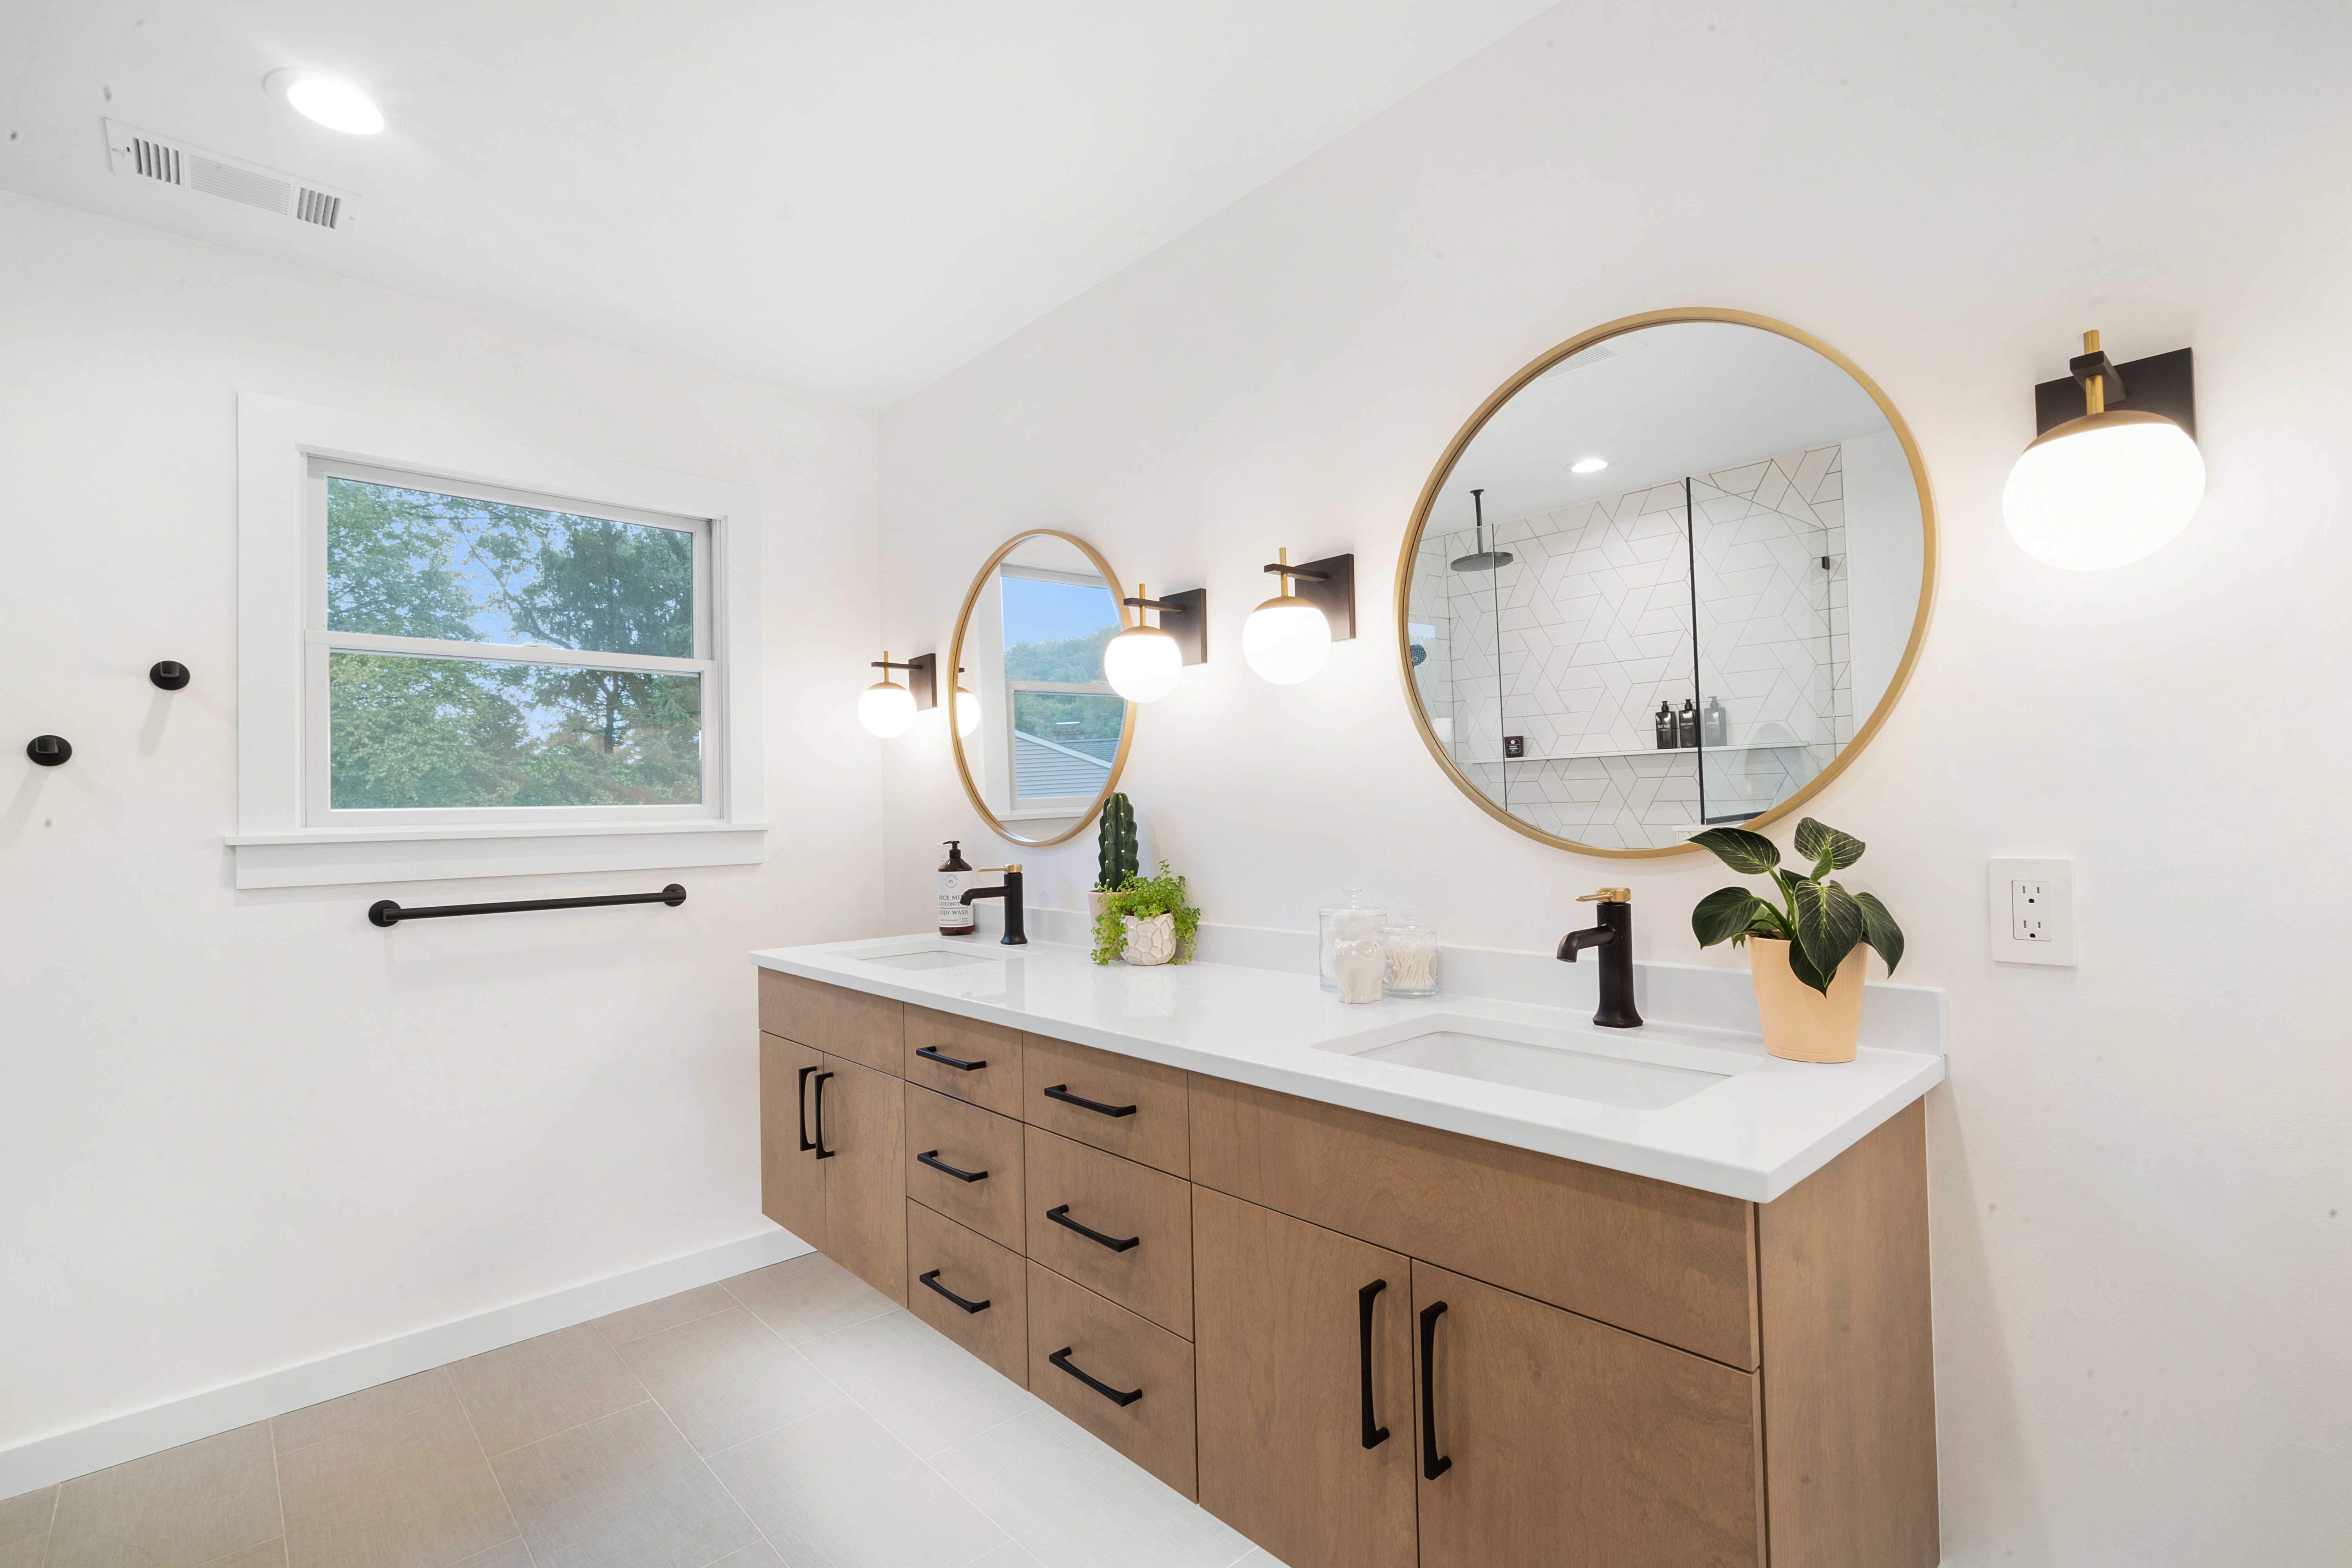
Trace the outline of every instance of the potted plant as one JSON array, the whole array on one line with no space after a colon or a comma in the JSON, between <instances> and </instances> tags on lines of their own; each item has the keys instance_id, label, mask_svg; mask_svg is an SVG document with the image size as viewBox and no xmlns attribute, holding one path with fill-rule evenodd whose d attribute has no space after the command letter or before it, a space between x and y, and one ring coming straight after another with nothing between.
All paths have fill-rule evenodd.
<instances>
[{"instance_id":1,"label":"potted plant","mask_svg":"<svg viewBox=\"0 0 2352 1568\"><path fill-rule=\"evenodd\" d=\"M1799 1061L1845 1062L1854 1058L1863 990L1864 945L1879 952L1891 976L1905 949L1902 932L1882 902L1870 893L1850 893L1828 875L1859 862L1866 847L1863 841L1807 817L1798 825L1793 841L1796 853L1813 864L1807 873L1783 870L1779 847L1759 833L1738 828L1712 828L1693 837L1738 872L1773 879L1778 903L1743 887L1727 887L1703 898L1692 913L1693 931L1702 948L1727 940L1746 946L1768 1050L1775 1057Z\"/></svg>"},{"instance_id":2,"label":"potted plant","mask_svg":"<svg viewBox=\"0 0 2352 1568\"><path fill-rule=\"evenodd\" d=\"M1100 920L1105 896L1126 886L1136 878L1139 867L1134 811L1129 797L1122 793L1114 793L1106 799L1098 821L1098 879L1087 896L1090 920Z\"/></svg>"},{"instance_id":3,"label":"potted plant","mask_svg":"<svg viewBox=\"0 0 2352 1568\"><path fill-rule=\"evenodd\" d=\"M1187 962L1196 940L1201 910L1185 905L1186 879L1173 873L1164 859L1152 877L1132 877L1118 889L1102 894L1102 908L1095 919L1092 958L1102 965L1123 957L1128 963L1139 966Z\"/></svg>"}]
</instances>

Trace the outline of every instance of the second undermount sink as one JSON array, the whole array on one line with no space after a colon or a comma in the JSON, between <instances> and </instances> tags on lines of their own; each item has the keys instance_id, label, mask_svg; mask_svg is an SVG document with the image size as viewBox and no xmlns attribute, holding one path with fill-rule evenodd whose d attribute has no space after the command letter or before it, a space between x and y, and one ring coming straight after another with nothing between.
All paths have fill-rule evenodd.
<instances>
[{"instance_id":1,"label":"second undermount sink","mask_svg":"<svg viewBox=\"0 0 2352 1568\"><path fill-rule=\"evenodd\" d=\"M1634 1037L1616 1037L1441 1014L1318 1043L1316 1048L1371 1061L1628 1109L1658 1110L1677 1104L1755 1064L1742 1053Z\"/></svg>"}]
</instances>

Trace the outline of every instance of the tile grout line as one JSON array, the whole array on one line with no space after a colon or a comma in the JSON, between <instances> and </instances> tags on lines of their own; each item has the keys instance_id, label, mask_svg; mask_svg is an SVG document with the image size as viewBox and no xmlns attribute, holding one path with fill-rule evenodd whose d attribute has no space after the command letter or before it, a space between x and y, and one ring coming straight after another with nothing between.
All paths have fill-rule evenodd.
<instances>
[{"instance_id":1,"label":"tile grout line","mask_svg":"<svg viewBox=\"0 0 2352 1568\"><path fill-rule=\"evenodd\" d=\"M270 1441L273 1480L280 1518L280 1538L284 1543L284 1552L290 1568L292 1554L284 1497L280 1458L276 1438L276 1417L271 1417L268 1423L268 1436Z\"/></svg>"},{"instance_id":2,"label":"tile grout line","mask_svg":"<svg viewBox=\"0 0 2352 1568\"><path fill-rule=\"evenodd\" d=\"M509 1497L467 1408L462 1398L455 1394L456 1381L452 1379L453 1399L459 1405L460 1414L476 1443L478 1453L484 1460L486 1470L491 1475L495 1488L499 1491L502 1505L508 1509L509 1519L517 1530L516 1539L523 1545L527 1560L533 1567L537 1568L536 1556ZM493 1547L504 1542L493 1542Z\"/></svg>"},{"instance_id":3,"label":"tile grout line","mask_svg":"<svg viewBox=\"0 0 2352 1568\"><path fill-rule=\"evenodd\" d=\"M648 1391L644 1398L567 1427L551 1432L493 1455L488 1454L485 1447L485 1458L490 1460L520 1452L524 1449L596 1423L647 1404L658 1403ZM478 1445L481 1441L477 1434Z\"/></svg>"},{"instance_id":4,"label":"tile grout line","mask_svg":"<svg viewBox=\"0 0 2352 1568\"><path fill-rule=\"evenodd\" d=\"M59 1482L53 1490L51 1512L43 1535L41 1555L35 1568L45 1568L54 1550L56 1523L60 1510L63 1491L68 1482Z\"/></svg>"},{"instance_id":5,"label":"tile grout line","mask_svg":"<svg viewBox=\"0 0 2352 1568\"><path fill-rule=\"evenodd\" d=\"M710 1312L667 1325L664 1328L648 1333L635 1335L626 1340L614 1339L611 1331L603 1327L603 1320L590 1320L590 1326L595 1328L610 1348L617 1352L622 1345L636 1342L698 1322L734 1309L731 1307L721 1307ZM735 1300L731 1292L728 1292L731 1301ZM745 1311L751 1310L745 1306Z\"/></svg>"},{"instance_id":6,"label":"tile grout line","mask_svg":"<svg viewBox=\"0 0 2352 1568\"><path fill-rule=\"evenodd\" d=\"M751 1527L760 1543L767 1545L781 1562L784 1554L776 1547L774 1542L767 1537L762 1528L727 1485L722 1478L718 1477L714 1468L710 1465L709 1458L701 1454L677 1426L674 1417L660 1402L657 1396L650 1401L686 1446L688 1451L694 1454L698 1461L703 1465L706 1473L738 1509L740 1513ZM714 1561L714 1564L706 1567L716 1568L716 1563L723 1563L727 1559L723 1557ZM731 1552L729 1556L738 1554ZM744 1548L737 1551L748 1550ZM756 1439L745 1439L749 1441Z\"/></svg>"}]
</instances>

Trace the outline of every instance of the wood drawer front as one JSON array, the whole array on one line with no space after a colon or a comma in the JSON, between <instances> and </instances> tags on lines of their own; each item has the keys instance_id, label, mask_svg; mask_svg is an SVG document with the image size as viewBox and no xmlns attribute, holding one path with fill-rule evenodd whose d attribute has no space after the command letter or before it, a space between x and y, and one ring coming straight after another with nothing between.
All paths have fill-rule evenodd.
<instances>
[{"instance_id":1,"label":"wood drawer front","mask_svg":"<svg viewBox=\"0 0 2352 1568\"><path fill-rule=\"evenodd\" d=\"M907 1211L908 1304L913 1314L1006 1377L1025 1387L1028 1382L1027 1265L1021 1256L909 1199ZM981 1310L968 1311L943 1290Z\"/></svg>"},{"instance_id":2,"label":"wood drawer front","mask_svg":"<svg viewBox=\"0 0 2352 1568\"><path fill-rule=\"evenodd\" d=\"M1024 1037L1023 1121L1181 1177L1190 1174L1187 1074L1181 1070L1033 1034ZM1129 1115L1112 1115L1046 1095L1048 1088L1113 1109L1135 1108Z\"/></svg>"},{"instance_id":3,"label":"wood drawer front","mask_svg":"<svg viewBox=\"0 0 2352 1568\"><path fill-rule=\"evenodd\" d=\"M1759 1366L1751 1205L1735 1199L1214 1079L1195 1077L1191 1096L1196 1179L1203 1185L1748 1371Z\"/></svg>"},{"instance_id":4,"label":"wood drawer front","mask_svg":"<svg viewBox=\"0 0 2352 1568\"><path fill-rule=\"evenodd\" d=\"M1016 1030L910 1005L906 1010L902 1075L907 1080L1015 1119L1021 1115L1023 1036ZM986 1065L959 1068L955 1062Z\"/></svg>"},{"instance_id":5,"label":"wood drawer front","mask_svg":"<svg viewBox=\"0 0 2352 1568\"><path fill-rule=\"evenodd\" d=\"M1430 1393L1435 1451L1452 1463L1419 1485L1420 1568L1764 1568L1760 1378L1415 1260L1411 1270L1417 1337L1432 1345L1431 1371L1415 1370ZM1805 1558L1804 1568L1826 1568L1832 1559ZM1427 1331L1417 1320L1443 1303Z\"/></svg>"},{"instance_id":6,"label":"wood drawer front","mask_svg":"<svg viewBox=\"0 0 2352 1568\"><path fill-rule=\"evenodd\" d=\"M1021 1122L908 1083L903 1089L906 1111L906 1194L939 1213L1018 1253L1024 1244L1024 1128ZM971 1182L924 1162L926 1153L940 1163L982 1178Z\"/></svg>"},{"instance_id":7,"label":"wood drawer front","mask_svg":"<svg viewBox=\"0 0 2352 1568\"><path fill-rule=\"evenodd\" d=\"M1026 1129L1027 1205L1024 1250L1029 1257L1188 1340L1192 1336L1192 1246L1190 1183L1033 1127ZM1135 1243L1119 1250L1046 1216L1066 1205L1065 1218L1117 1241Z\"/></svg>"},{"instance_id":8,"label":"wood drawer front","mask_svg":"<svg viewBox=\"0 0 2352 1568\"><path fill-rule=\"evenodd\" d=\"M1028 1264L1030 1390L1189 1500L1197 1500L1193 1349L1191 1343L1033 1261ZM1140 1393L1140 1396L1121 1405L1052 1361L1054 1353L1066 1350L1070 1364L1117 1393Z\"/></svg>"},{"instance_id":9,"label":"wood drawer front","mask_svg":"<svg viewBox=\"0 0 2352 1568\"><path fill-rule=\"evenodd\" d=\"M905 1007L903 1003L763 968L759 973L760 1029L802 1045L896 1077L903 1070Z\"/></svg>"}]
</instances>

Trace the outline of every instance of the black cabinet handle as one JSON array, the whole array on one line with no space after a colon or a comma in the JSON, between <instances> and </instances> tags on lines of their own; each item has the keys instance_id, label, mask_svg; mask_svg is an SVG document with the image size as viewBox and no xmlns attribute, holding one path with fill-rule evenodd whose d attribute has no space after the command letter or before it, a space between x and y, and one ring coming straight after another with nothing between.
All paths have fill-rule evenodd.
<instances>
[{"instance_id":1,"label":"black cabinet handle","mask_svg":"<svg viewBox=\"0 0 2352 1568\"><path fill-rule=\"evenodd\" d=\"M985 1300L975 1303L961 1297L937 1282L941 1270L936 1268L919 1276L919 1282L939 1294L968 1314L975 1314L989 1308L992 1302Z\"/></svg>"},{"instance_id":2,"label":"black cabinet handle","mask_svg":"<svg viewBox=\"0 0 2352 1568\"><path fill-rule=\"evenodd\" d=\"M1061 1350L1051 1353L1048 1358L1051 1363L1114 1403L1123 1407L1141 1399L1144 1391L1140 1389L1123 1392L1112 1388L1076 1367L1068 1359L1072 1347L1066 1346Z\"/></svg>"},{"instance_id":3,"label":"black cabinet handle","mask_svg":"<svg viewBox=\"0 0 2352 1568\"><path fill-rule=\"evenodd\" d=\"M1391 1435L1389 1429L1376 1424L1373 1388L1372 1329L1375 1297L1387 1287L1384 1279L1378 1279L1361 1288L1359 1292L1362 1440L1362 1447L1370 1449L1387 1440Z\"/></svg>"},{"instance_id":4,"label":"black cabinet handle","mask_svg":"<svg viewBox=\"0 0 2352 1568\"><path fill-rule=\"evenodd\" d=\"M1419 1314L1421 1355L1421 1401L1423 1415L1423 1472L1424 1479L1433 1481L1451 1468L1452 1459L1437 1453L1436 1428L1433 1393L1433 1352L1437 1318L1447 1310L1447 1303L1438 1300Z\"/></svg>"},{"instance_id":5,"label":"black cabinet handle","mask_svg":"<svg viewBox=\"0 0 2352 1568\"><path fill-rule=\"evenodd\" d=\"M799 1068L797 1081L797 1096L799 1118L799 1148L801 1152L810 1152L818 1146L809 1139L808 1098L808 1081L811 1075L820 1069L814 1065Z\"/></svg>"},{"instance_id":6,"label":"black cabinet handle","mask_svg":"<svg viewBox=\"0 0 2352 1568\"><path fill-rule=\"evenodd\" d=\"M1069 1205L1066 1204L1046 1212L1045 1218L1078 1233L1115 1252L1123 1252L1139 1245L1139 1236L1121 1239L1108 1237L1068 1217Z\"/></svg>"},{"instance_id":7,"label":"black cabinet handle","mask_svg":"<svg viewBox=\"0 0 2352 1568\"><path fill-rule=\"evenodd\" d=\"M1089 1110L1109 1117L1118 1118L1134 1115L1139 1108L1135 1105L1117 1107L1088 1100L1068 1093L1066 1085L1047 1086L1042 1091L1045 1096Z\"/></svg>"},{"instance_id":8,"label":"black cabinet handle","mask_svg":"<svg viewBox=\"0 0 2352 1568\"><path fill-rule=\"evenodd\" d=\"M971 1071L983 1068L988 1065L985 1059L971 1061L961 1060L942 1054L932 1047L918 1047L915 1054L919 1057L933 1060L962 1071Z\"/></svg>"},{"instance_id":9,"label":"black cabinet handle","mask_svg":"<svg viewBox=\"0 0 2352 1568\"><path fill-rule=\"evenodd\" d=\"M835 1157L839 1151L826 1149L824 1145L824 1085L835 1075L829 1071L816 1073L814 1079L814 1115L815 1133L814 1146L816 1160L821 1160Z\"/></svg>"},{"instance_id":10,"label":"black cabinet handle","mask_svg":"<svg viewBox=\"0 0 2352 1568\"><path fill-rule=\"evenodd\" d=\"M970 1172L962 1171L942 1162L936 1157L939 1151L919 1152L916 1158L920 1163L967 1184L977 1182L988 1178L988 1171Z\"/></svg>"}]
</instances>

